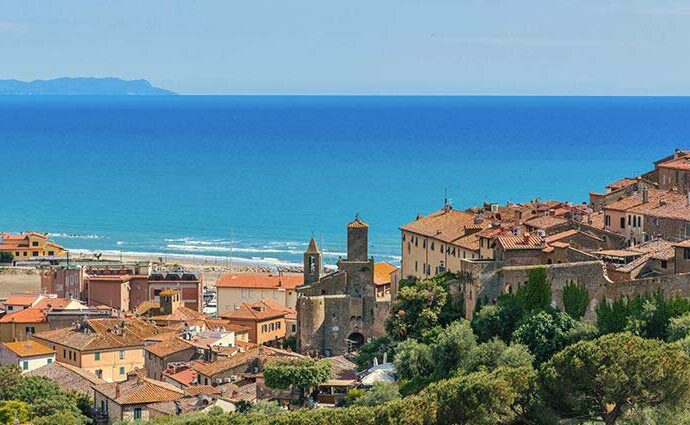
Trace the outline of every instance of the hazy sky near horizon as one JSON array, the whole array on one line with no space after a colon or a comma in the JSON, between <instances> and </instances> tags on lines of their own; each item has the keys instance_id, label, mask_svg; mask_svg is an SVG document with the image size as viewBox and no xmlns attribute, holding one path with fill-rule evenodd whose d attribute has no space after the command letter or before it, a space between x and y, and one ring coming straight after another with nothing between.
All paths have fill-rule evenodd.
<instances>
[{"instance_id":1,"label":"hazy sky near horizon","mask_svg":"<svg viewBox=\"0 0 690 425\"><path fill-rule=\"evenodd\" d=\"M641 95L690 95L690 1L646 0L517 1L499 0L443 0L431 1L389 0L333 2L305 0L279 1L203 1L121 0L115 3L78 0L55 2L1 0L0 5L0 77L27 80L72 76L113 76L129 79L145 78L158 86L186 94L458 94Z\"/></svg>"}]
</instances>

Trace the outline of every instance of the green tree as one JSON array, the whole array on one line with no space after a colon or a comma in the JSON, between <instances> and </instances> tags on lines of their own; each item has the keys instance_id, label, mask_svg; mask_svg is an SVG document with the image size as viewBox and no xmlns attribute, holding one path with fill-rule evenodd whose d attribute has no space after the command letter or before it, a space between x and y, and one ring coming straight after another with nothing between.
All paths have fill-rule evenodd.
<instances>
[{"instance_id":1,"label":"green tree","mask_svg":"<svg viewBox=\"0 0 690 425\"><path fill-rule=\"evenodd\" d=\"M271 388L284 390L292 388L298 388L300 392L300 402L304 401L306 391L328 380L332 375L332 366L329 360L325 359L318 360L310 358L285 358L283 359L278 359L267 362L264 367L264 377L266 385Z\"/></svg>"},{"instance_id":2,"label":"green tree","mask_svg":"<svg viewBox=\"0 0 690 425\"><path fill-rule=\"evenodd\" d=\"M589 292L583 285L579 285L574 282L569 282L564 288L562 298L565 312L569 314L574 320L580 320L586 312L589 304Z\"/></svg>"},{"instance_id":3,"label":"green tree","mask_svg":"<svg viewBox=\"0 0 690 425\"><path fill-rule=\"evenodd\" d=\"M431 386L428 391L436 397L437 405L436 424L468 424L487 425L512 423L518 420L526 409L523 405L524 395L528 393L536 376L536 372L531 367L517 368L500 368L493 372L481 371L437 383Z\"/></svg>"},{"instance_id":4,"label":"green tree","mask_svg":"<svg viewBox=\"0 0 690 425\"><path fill-rule=\"evenodd\" d=\"M541 265L530 270L527 284L519 288L517 292L519 298L522 300L525 310L530 311L541 311L549 308L552 301L552 297L551 284L548 280L546 274L546 269Z\"/></svg>"},{"instance_id":5,"label":"green tree","mask_svg":"<svg viewBox=\"0 0 690 425\"><path fill-rule=\"evenodd\" d=\"M0 424L6 425L10 425L14 423L15 419L19 421L19 423L24 423L28 421L30 416L30 409L28 404L24 402L15 400L10 400L8 401L3 401L0 405Z\"/></svg>"},{"instance_id":6,"label":"green tree","mask_svg":"<svg viewBox=\"0 0 690 425\"><path fill-rule=\"evenodd\" d=\"M425 280L418 280L414 284L401 287L391 308L391 313L385 322L385 327L389 336L399 342L409 338L422 339L428 331L439 325L440 314L448 299L448 293L439 282L438 278Z\"/></svg>"},{"instance_id":7,"label":"green tree","mask_svg":"<svg viewBox=\"0 0 690 425\"><path fill-rule=\"evenodd\" d=\"M352 404L355 406L376 407L400 398L400 393L396 384L379 382L375 384L372 388L365 392L359 397L354 400Z\"/></svg>"},{"instance_id":8,"label":"green tree","mask_svg":"<svg viewBox=\"0 0 690 425\"><path fill-rule=\"evenodd\" d=\"M395 350L396 342L386 335L382 337L376 337L367 342L360 347L357 354L354 359L357 366L358 370L363 370L372 366L374 358L379 358L381 361L385 352L389 360L393 360Z\"/></svg>"},{"instance_id":9,"label":"green tree","mask_svg":"<svg viewBox=\"0 0 690 425\"><path fill-rule=\"evenodd\" d=\"M583 419L600 419L607 424L614 424L625 411L634 407L657 406L685 406L690 395L690 359L679 347L656 340L644 339L629 333L606 335L592 341L582 341L568 347L543 365L540 372L540 380L543 396L550 406L562 416Z\"/></svg>"},{"instance_id":10,"label":"green tree","mask_svg":"<svg viewBox=\"0 0 690 425\"><path fill-rule=\"evenodd\" d=\"M432 351L430 346L419 342L413 339L410 339L398 344L394 361L396 368L396 372L399 378L405 380L409 380L421 376L427 376L434 372L434 365Z\"/></svg>"},{"instance_id":11,"label":"green tree","mask_svg":"<svg viewBox=\"0 0 690 425\"><path fill-rule=\"evenodd\" d=\"M468 373L476 372L482 370L490 372L502 366L517 368L525 366L530 368L534 361L534 357L524 345L520 344L513 344L509 346L499 339L480 344L474 349L470 353L468 361L465 370Z\"/></svg>"},{"instance_id":12,"label":"green tree","mask_svg":"<svg viewBox=\"0 0 690 425\"><path fill-rule=\"evenodd\" d=\"M512 335L527 314L522 297L516 294L505 294L498 298L497 305L485 305L477 312L472 320L472 327L479 342L486 342L497 336L507 343L511 341Z\"/></svg>"},{"instance_id":13,"label":"green tree","mask_svg":"<svg viewBox=\"0 0 690 425\"><path fill-rule=\"evenodd\" d=\"M91 423L86 417L81 415L77 415L71 412L67 411L61 411L51 415L35 418L32 421L33 425L85 425Z\"/></svg>"},{"instance_id":14,"label":"green tree","mask_svg":"<svg viewBox=\"0 0 690 425\"><path fill-rule=\"evenodd\" d=\"M442 331L438 338L437 343L432 347L432 351L435 373L438 378L445 378L450 376L454 371L465 367L469 354L476 347L476 340L469 323L467 320L459 320L452 323Z\"/></svg>"},{"instance_id":15,"label":"green tree","mask_svg":"<svg viewBox=\"0 0 690 425\"><path fill-rule=\"evenodd\" d=\"M12 253L10 252L2 251L4 252L0 252L0 263L10 263L13 261L14 257Z\"/></svg>"},{"instance_id":16,"label":"green tree","mask_svg":"<svg viewBox=\"0 0 690 425\"><path fill-rule=\"evenodd\" d=\"M283 410L280 406L277 401L260 400L253 404L252 404L249 410L250 413L254 413L268 415L275 415L283 412Z\"/></svg>"},{"instance_id":17,"label":"green tree","mask_svg":"<svg viewBox=\"0 0 690 425\"><path fill-rule=\"evenodd\" d=\"M668 329L667 337L667 341L675 341L683 339L690 335L690 313L686 313L682 315L670 319Z\"/></svg>"},{"instance_id":18,"label":"green tree","mask_svg":"<svg viewBox=\"0 0 690 425\"><path fill-rule=\"evenodd\" d=\"M535 357L536 365L541 364L566 346L568 342L567 338L568 332L574 328L576 323L570 316L562 312L539 312L526 320L515 332L513 336L513 341L527 346L529 350Z\"/></svg>"},{"instance_id":19,"label":"green tree","mask_svg":"<svg viewBox=\"0 0 690 425\"><path fill-rule=\"evenodd\" d=\"M0 367L0 399L5 400L10 400L14 398L14 393L16 388L22 380L22 375L21 370L16 364L2 364Z\"/></svg>"}]
</instances>

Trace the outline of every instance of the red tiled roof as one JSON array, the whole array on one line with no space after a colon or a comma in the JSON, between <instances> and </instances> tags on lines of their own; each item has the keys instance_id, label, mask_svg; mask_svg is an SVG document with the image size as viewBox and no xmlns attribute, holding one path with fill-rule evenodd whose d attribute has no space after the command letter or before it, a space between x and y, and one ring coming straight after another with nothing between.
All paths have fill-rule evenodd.
<instances>
[{"instance_id":1,"label":"red tiled roof","mask_svg":"<svg viewBox=\"0 0 690 425\"><path fill-rule=\"evenodd\" d=\"M246 319L259 321L286 316L287 312L281 309L280 310L269 307L260 302L258 303L250 304L244 303L236 310L224 313L221 317L231 319Z\"/></svg>"},{"instance_id":2,"label":"red tiled roof","mask_svg":"<svg viewBox=\"0 0 690 425\"><path fill-rule=\"evenodd\" d=\"M256 359L259 354L259 350L255 348L244 352L241 352L233 356L222 359L212 363L200 364L193 365L194 370L208 377L212 377L220 373L245 364L248 365Z\"/></svg>"},{"instance_id":3,"label":"red tiled roof","mask_svg":"<svg viewBox=\"0 0 690 425\"><path fill-rule=\"evenodd\" d=\"M661 168L667 168L681 170L690 170L690 157L686 156L682 156L657 164Z\"/></svg>"},{"instance_id":4,"label":"red tiled roof","mask_svg":"<svg viewBox=\"0 0 690 425\"><path fill-rule=\"evenodd\" d=\"M536 235L529 235L529 237L526 241L524 236L499 236L497 239L498 243L502 245L504 249L508 250L521 249L541 249L545 246L542 238Z\"/></svg>"},{"instance_id":5,"label":"red tiled roof","mask_svg":"<svg viewBox=\"0 0 690 425\"><path fill-rule=\"evenodd\" d=\"M216 395L220 395L221 391L209 385L197 385L195 386L189 386L184 389L185 394L194 396L205 395L211 396Z\"/></svg>"},{"instance_id":6,"label":"red tiled roof","mask_svg":"<svg viewBox=\"0 0 690 425\"><path fill-rule=\"evenodd\" d=\"M41 295L31 294L13 294L8 296L5 302L3 303L4 305L21 306L27 307L32 305L35 301L36 302Z\"/></svg>"},{"instance_id":7,"label":"red tiled roof","mask_svg":"<svg viewBox=\"0 0 690 425\"><path fill-rule=\"evenodd\" d=\"M379 262L374 264L374 284L378 286L387 284L391 283L391 273L398 269L390 263L384 262Z\"/></svg>"},{"instance_id":8,"label":"red tiled roof","mask_svg":"<svg viewBox=\"0 0 690 425\"><path fill-rule=\"evenodd\" d=\"M528 220L523 223L528 226L539 229L548 229L564 224L568 222L568 220L561 218L549 215L543 215L545 216L536 217Z\"/></svg>"},{"instance_id":9,"label":"red tiled roof","mask_svg":"<svg viewBox=\"0 0 690 425\"><path fill-rule=\"evenodd\" d=\"M465 230L466 226L474 226L475 214L473 213L446 208L437 211L425 216L421 216L416 220L402 226L400 229L406 231L437 239L446 242L451 242L465 235Z\"/></svg>"},{"instance_id":10,"label":"red tiled roof","mask_svg":"<svg viewBox=\"0 0 690 425\"><path fill-rule=\"evenodd\" d=\"M176 387L170 384L146 378L136 378L120 383L108 383L94 386L94 389L100 393L113 400L120 405L139 404L143 404L178 400L184 396L183 391Z\"/></svg>"},{"instance_id":11,"label":"red tiled roof","mask_svg":"<svg viewBox=\"0 0 690 425\"><path fill-rule=\"evenodd\" d=\"M48 347L35 341L29 340L25 341L9 342L2 343L6 348L13 352L20 357L30 357L37 356L54 354L56 352Z\"/></svg>"},{"instance_id":12,"label":"red tiled roof","mask_svg":"<svg viewBox=\"0 0 690 425\"><path fill-rule=\"evenodd\" d=\"M274 289L282 288L289 289L294 289L304 283L303 275L282 275L260 274L227 274L220 277L216 283L216 287L221 288L225 287L230 288L251 288Z\"/></svg>"},{"instance_id":13,"label":"red tiled roof","mask_svg":"<svg viewBox=\"0 0 690 425\"><path fill-rule=\"evenodd\" d=\"M359 218L359 216L356 216L355 220L354 220L347 225L347 228L368 228L368 225Z\"/></svg>"},{"instance_id":14,"label":"red tiled roof","mask_svg":"<svg viewBox=\"0 0 690 425\"><path fill-rule=\"evenodd\" d=\"M40 323L45 321L46 316L46 312L44 309L34 308L25 308L25 309L5 315L4 317L0 318L0 323Z\"/></svg>"},{"instance_id":15,"label":"red tiled roof","mask_svg":"<svg viewBox=\"0 0 690 425\"><path fill-rule=\"evenodd\" d=\"M651 205L658 205L661 203L673 203L679 201L684 200L684 195L677 192L648 188L648 203L643 203L643 194L639 191L631 195L620 200L604 206L604 210L627 211L638 206Z\"/></svg>"},{"instance_id":16,"label":"red tiled roof","mask_svg":"<svg viewBox=\"0 0 690 425\"><path fill-rule=\"evenodd\" d=\"M154 344L145 347L145 350L150 352L160 358L163 358L181 351L186 350L193 347L187 342L179 338L174 338Z\"/></svg>"}]
</instances>

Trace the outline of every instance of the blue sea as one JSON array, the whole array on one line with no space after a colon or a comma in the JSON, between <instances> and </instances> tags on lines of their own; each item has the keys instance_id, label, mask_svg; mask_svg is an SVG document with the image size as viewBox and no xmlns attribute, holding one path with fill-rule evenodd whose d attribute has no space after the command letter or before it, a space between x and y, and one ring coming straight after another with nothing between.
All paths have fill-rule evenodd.
<instances>
[{"instance_id":1,"label":"blue sea","mask_svg":"<svg viewBox=\"0 0 690 425\"><path fill-rule=\"evenodd\" d=\"M203 258L275 263L299 263L309 238L313 235L327 253L326 262L332 263L345 252L345 225L358 213L370 226L370 252L379 260L395 262L400 258L399 226L413 219L417 213L427 213L442 207L446 188L454 208L465 208L485 202L523 202L537 197L581 202L613 180L647 171L654 160L671 153L675 147L690 148L690 98L638 97L212 97L179 96L164 97L0 97L0 230L14 231L31 230L50 232L55 240L71 249L152 253L161 256L189 255Z\"/></svg>"}]
</instances>

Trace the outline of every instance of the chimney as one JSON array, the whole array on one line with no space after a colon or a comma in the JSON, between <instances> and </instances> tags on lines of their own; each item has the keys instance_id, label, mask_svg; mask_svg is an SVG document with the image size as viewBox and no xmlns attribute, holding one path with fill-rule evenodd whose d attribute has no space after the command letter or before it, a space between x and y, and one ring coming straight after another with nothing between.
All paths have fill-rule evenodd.
<instances>
[{"instance_id":1,"label":"chimney","mask_svg":"<svg viewBox=\"0 0 690 425\"><path fill-rule=\"evenodd\" d=\"M121 395L120 384L118 383L115 388L115 399L121 398L120 397Z\"/></svg>"},{"instance_id":2,"label":"chimney","mask_svg":"<svg viewBox=\"0 0 690 425\"><path fill-rule=\"evenodd\" d=\"M648 198L648 189L645 185L642 190L642 199L643 203L647 203L649 199Z\"/></svg>"},{"instance_id":3,"label":"chimney","mask_svg":"<svg viewBox=\"0 0 690 425\"><path fill-rule=\"evenodd\" d=\"M525 233L523 236L523 240L525 245L529 244L530 239L530 235L529 233Z\"/></svg>"}]
</instances>

